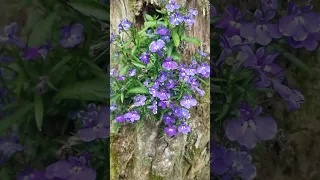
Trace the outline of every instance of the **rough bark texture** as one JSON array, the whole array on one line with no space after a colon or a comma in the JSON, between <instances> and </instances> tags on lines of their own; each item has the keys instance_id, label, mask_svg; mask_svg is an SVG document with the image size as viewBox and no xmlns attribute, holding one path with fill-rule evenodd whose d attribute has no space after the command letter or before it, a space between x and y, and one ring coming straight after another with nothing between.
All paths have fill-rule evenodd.
<instances>
[{"instance_id":1,"label":"rough bark texture","mask_svg":"<svg viewBox=\"0 0 320 180\"><path fill-rule=\"evenodd\" d=\"M187 136L179 135L173 138L169 138L166 136L161 137L160 134L163 129L160 125L160 121L147 120L143 120L143 126L138 132L131 127L122 127L118 135L114 135L113 128L111 124L111 180L123 179L128 180L145 180L149 179L182 180L195 179L204 180L209 179L210 170L209 165L209 159L210 155L209 150L210 130L209 109L210 105L209 96L209 87L206 87L206 97L198 99L199 105L192 112L192 117L188 123L192 129L192 133ZM205 52L209 52L210 44L209 0L185 0L177 2L184 4L182 5L188 8L193 7L198 9L199 13L196 19L196 23L190 30L188 34L201 40ZM117 32L117 27L121 19L128 19L135 22L135 16L139 16L144 5L149 4L156 6L159 1L151 0L113 0L111 4L110 12L111 16L111 32ZM188 57L197 50L195 46L188 44L186 49L183 53L183 61L192 61Z\"/></svg>"}]
</instances>

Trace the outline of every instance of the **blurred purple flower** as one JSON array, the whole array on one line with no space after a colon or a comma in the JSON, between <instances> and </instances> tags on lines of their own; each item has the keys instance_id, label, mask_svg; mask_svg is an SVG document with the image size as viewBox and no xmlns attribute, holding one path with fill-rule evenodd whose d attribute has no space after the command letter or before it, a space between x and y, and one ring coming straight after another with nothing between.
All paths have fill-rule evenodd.
<instances>
[{"instance_id":1,"label":"blurred purple flower","mask_svg":"<svg viewBox=\"0 0 320 180\"><path fill-rule=\"evenodd\" d=\"M186 95L184 95L183 99L180 100L180 105L188 109L193 106L196 106L197 104L197 103L196 99L192 98L192 96Z\"/></svg>"},{"instance_id":2,"label":"blurred purple flower","mask_svg":"<svg viewBox=\"0 0 320 180\"><path fill-rule=\"evenodd\" d=\"M264 12L274 11L277 10L278 6L278 1L276 0L261 0L261 7Z\"/></svg>"},{"instance_id":3,"label":"blurred purple flower","mask_svg":"<svg viewBox=\"0 0 320 180\"><path fill-rule=\"evenodd\" d=\"M139 58L140 61L146 64L150 63L149 62L149 58L150 56L148 52L144 52L144 54L143 52Z\"/></svg>"},{"instance_id":4,"label":"blurred purple flower","mask_svg":"<svg viewBox=\"0 0 320 180\"><path fill-rule=\"evenodd\" d=\"M77 157L70 156L67 160L60 160L57 162L50 165L46 168L46 170L45 174L48 179L52 179L59 178L65 180L95 180L96 178L96 173L93 169L88 166L88 154L84 154Z\"/></svg>"},{"instance_id":5,"label":"blurred purple flower","mask_svg":"<svg viewBox=\"0 0 320 180\"><path fill-rule=\"evenodd\" d=\"M114 104L111 104L110 109L111 112L115 111L117 108L116 103L112 103Z\"/></svg>"},{"instance_id":6,"label":"blurred purple flower","mask_svg":"<svg viewBox=\"0 0 320 180\"><path fill-rule=\"evenodd\" d=\"M26 45L22 40L15 36L16 32L17 34L18 27L16 22L11 22L11 23L5 26L3 31L3 35L0 35L0 43L9 43L17 47L18 48L22 49L26 47Z\"/></svg>"},{"instance_id":7,"label":"blurred purple flower","mask_svg":"<svg viewBox=\"0 0 320 180\"><path fill-rule=\"evenodd\" d=\"M304 102L305 100L305 99L303 95L299 89L292 90L278 81L280 80L273 79L271 80L273 89L287 102L288 107L288 111L292 111L300 109L300 104Z\"/></svg>"},{"instance_id":8,"label":"blurred purple flower","mask_svg":"<svg viewBox=\"0 0 320 180\"><path fill-rule=\"evenodd\" d=\"M188 25L190 26L194 24L195 23L195 19L190 15L187 15L183 17L183 21Z\"/></svg>"},{"instance_id":9,"label":"blurred purple flower","mask_svg":"<svg viewBox=\"0 0 320 180\"><path fill-rule=\"evenodd\" d=\"M96 139L101 139L108 138L109 136L109 122L110 111L109 113L110 108L106 106L102 107L99 113L95 110L95 106L93 104L89 104L88 109L89 107L88 112L89 111L85 117L83 117L83 126L78 130L78 134L81 140L88 142L92 141Z\"/></svg>"},{"instance_id":10,"label":"blurred purple flower","mask_svg":"<svg viewBox=\"0 0 320 180\"><path fill-rule=\"evenodd\" d=\"M193 16L197 16L198 14L198 10L195 8L191 9L189 9L188 12L189 15Z\"/></svg>"},{"instance_id":11,"label":"blurred purple flower","mask_svg":"<svg viewBox=\"0 0 320 180\"><path fill-rule=\"evenodd\" d=\"M270 20L274 18L276 12L272 11L268 11L264 16L262 10L256 10L254 14L256 21L252 23L243 23L240 29L240 35L245 38L250 39L252 39L257 43L264 46L268 45L272 40L273 39L278 39L282 37L282 35L279 30L279 25L277 24L269 23Z\"/></svg>"},{"instance_id":12,"label":"blurred purple flower","mask_svg":"<svg viewBox=\"0 0 320 180\"><path fill-rule=\"evenodd\" d=\"M211 4L210 5L210 17L212 18L216 16L217 14L216 8Z\"/></svg>"},{"instance_id":13,"label":"blurred purple flower","mask_svg":"<svg viewBox=\"0 0 320 180\"><path fill-rule=\"evenodd\" d=\"M152 105L147 107L148 109L152 109L153 114L157 114L158 106L157 105L157 101L153 101Z\"/></svg>"},{"instance_id":14,"label":"blurred purple flower","mask_svg":"<svg viewBox=\"0 0 320 180\"><path fill-rule=\"evenodd\" d=\"M125 119L123 115L120 115L116 117L115 120L116 123L121 123L125 122L126 119Z\"/></svg>"},{"instance_id":15,"label":"blurred purple flower","mask_svg":"<svg viewBox=\"0 0 320 180\"><path fill-rule=\"evenodd\" d=\"M121 31L125 31L130 29L133 24L133 23L128 20L121 20L119 25L118 26L118 30L119 34Z\"/></svg>"},{"instance_id":16,"label":"blurred purple flower","mask_svg":"<svg viewBox=\"0 0 320 180\"><path fill-rule=\"evenodd\" d=\"M226 29L225 34L228 38L233 36L235 35L239 35L240 33L240 29L242 21L244 16L239 9L236 8L232 5L230 5L227 9L226 15L221 20L217 21L215 26L219 28L223 28Z\"/></svg>"},{"instance_id":17,"label":"blurred purple flower","mask_svg":"<svg viewBox=\"0 0 320 180\"><path fill-rule=\"evenodd\" d=\"M169 29L165 28L163 25L162 25L158 26L158 27L156 31L156 34L158 34L162 36L164 36L170 34L170 33Z\"/></svg>"},{"instance_id":18,"label":"blurred purple flower","mask_svg":"<svg viewBox=\"0 0 320 180\"><path fill-rule=\"evenodd\" d=\"M197 69L197 73L201 76L207 78L210 76L210 65L207 64L209 63L201 63L199 67Z\"/></svg>"},{"instance_id":19,"label":"blurred purple flower","mask_svg":"<svg viewBox=\"0 0 320 180\"><path fill-rule=\"evenodd\" d=\"M176 3L176 0L171 0L168 2L170 3L166 5L166 8L168 12L173 12L175 10L180 8L180 5Z\"/></svg>"},{"instance_id":20,"label":"blurred purple flower","mask_svg":"<svg viewBox=\"0 0 320 180\"><path fill-rule=\"evenodd\" d=\"M168 72L164 71L161 71L159 74L158 79L157 77L157 81L161 82L162 83L166 81L168 76Z\"/></svg>"},{"instance_id":21,"label":"blurred purple flower","mask_svg":"<svg viewBox=\"0 0 320 180\"><path fill-rule=\"evenodd\" d=\"M172 115L164 114L163 116L163 120L165 125L170 125L174 123L175 123L175 119Z\"/></svg>"},{"instance_id":22,"label":"blurred purple flower","mask_svg":"<svg viewBox=\"0 0 320 180\"><path fill-rule=\"evenodd\" d=\"M198 52L199 55L203 57L208 57L208 54L203 52L203 51L199 49Z\"/></svg>"},{"instance_id":23,"label":"blurred purple flower","mask_svg":"<svg viewBox=\"0 0 320 180\"><path fill-rule=\"evenodd\" d=\"M179 25L184 19L181 15L181 14L182 13L179 12L175 13L170 17L169 22L174 25Z\"/></svg>"},{"instance_id":24,"label":"blurred purple flower","mask_svg":"<svg viewBox=\"0 0 320 180\"><path fill-rule=\"evenodd\" d=\"M180 132L184 134L186 134L190 132L191 130L191 128L183 122L182 123L178 128L178 132Z\"/></svg>"},{"instance_id":25,"label":"blurred purple flower","mask_svg":"<svg viewBox=\"0 0 320 180\"><path fill-rule=\"evenodd\" d=\"M140 114L139 116L138 111L133 111L129 112L125 114L124 113L124 118L125 118L127 122L132 122L140 120Z\"/></svg>"},{"instance_id":26,"label":"blurred purple flower","mask_svg":"<svg viewBox=\"0 0 320 180\"><path fill-rule=\"evenodd\" d=\"M232 149L227 149L223 147L219 146L218 146L213 149L211 153L212 155L210 165L212 172L217 175L223 175L222 179L225 180L229 180L233 179L238 176L242 178L240 179L247 180L251 180L255 178L256 176L256 170L255 166L251 164L252 157L246 152L237 152Z\"/></svg>"},{"instance_id":27,"label":"blurred purple flower","mask_svg":"<svg viewBox=\"0 0 320 180\"><path fill-rule=\"evenodd\" d=\"M161 101L166 100L168 100L170 97L171 96L170 93L169 93L164 89L160 90L162 91L157 92L156 97L158 97Z\"/></svg>"},{"instance_id":28,"label":"blurred purple flower","mask_svg":"<svg viewBox=\"0 0 320 180\"><path fill-rule=\"evenodd\" d=\"M7 136L0 138L0 164L4 163L6 161L11 157L17 152L22 151L24 149L22 145L19 142L18 136Z\"/></svg>"},{"instance_id":29,"label":"blurred purple flower","mask_svg":"<svg viewBox=\"0 0 320 180\"><path fill-rule=\"evenodd\" d=\"M59 42L62 46L62 47L66 48L70 48L74 47L82 42L83 38L83 26L84 25L76 23L78 24L74 24L70 27L68 26L64 26L61 30L61 37L59 41Z\"/></svg>"},{"instance_id":30,"label":"blurred purple flower","mask_svg":"<svg viewBox=\"0 0 320 180\"><path fill-rule=\"evenodd\" d=\"M129 73L128 76L132 77L136 75L136 69L131 69L130 71L129 69Z\"/></svg>"},{"instance_id":31,"label":"blurred purple flower","mask_svg":"<svg viewBox=\"0 0 320 180\"><path fill-rule=\"evenodd\" d=\"M146 96L142 95L138 95L134 97L134 102L135 100L134 105L135 106L143 106L144 105L146 100Z\"/></svg>"},{"instance_id":32,"label":"blurred purple flower","mask_svg":"<svg viewBox=\"0 0 320 180\"><path fill-rule=\"evenodd\" d=\"M115 41L116 37L114 33L112 32L110 36L110 44L111 44Z\"/></svg>"},{"instance_id":33,"label":"blurred purple flower","mask_svg":"<svg viewBox=\"0 0 320 180\"><path fill-rule=\"evenodd\" d=\"M169 57L165 59L162 65L163 68L167 70L173 70L178 68L178 64L174 61L173 62L172 57Z\"/></svg>"},{"instance_id":34,"label":"blurred purple flower","mask_svg":"<svg viewBox=\"0 0 320 180\"><path fill-rule=\"evenodd\" d=\"M162 48L163 49L165 45L165 42L163 40L159 39L160 40L154 41L150 44L149 49L151 52L160 52Z\"/></svg>"},{"instance_id":35,"label":"blurred purple flower","mask_svg":"<svg viewBox=\"0 0 320 180\"><path fill-rule=\"evenodd\" d=\"M264 141L273 139L275 137L277 130L277 125L275 121L272 117L263 117L259 116L262 110L262 108L258 106L252 110L247 103L243 103L240 108L240 119L229 120L227 124L226 131L226 135L230 141L237 141L241 145L246 147L250 149L254 148L258 140Z\"/></svg>"},{"instance_id":36,"label":"blurred purple flower","mask_svg":"<svg viewBox=\"0 0 320 180\"><path fill-rule=\"evenodd\" d=\"M170 126L165 128L165 133L169 136L171 137L176 135L177 134L177 130L176 129L174 126Z\"/></svg>"}]
</instances>

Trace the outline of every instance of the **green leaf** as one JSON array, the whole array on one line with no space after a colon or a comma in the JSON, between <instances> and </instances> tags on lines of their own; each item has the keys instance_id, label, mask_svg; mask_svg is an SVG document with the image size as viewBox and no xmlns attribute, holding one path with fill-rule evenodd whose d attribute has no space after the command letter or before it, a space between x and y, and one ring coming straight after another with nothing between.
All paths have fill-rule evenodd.
<instances>
[{"instance_id":1,"label":"green leaf","mask_svg":"<svg viewBox=\"0 0 320 180\"><path fill-rule=\"evenodd\" d=\"M173 59L178 61L181 60L182 57L181 54L176 51L173 51L171 55L171 56Z\"/></svg>"},{"instance_id":2,"label":"green leaf","mask_svg":"<svg viewBox=\"0 0 320 180\"><path fill-rule=\"evenodd\" d=\"M145 17L148 21L154 21L154 18L148 14L146 14Z\"/></svg>"},{"instance_id":3,"label":"green leaf","mask_svg":"<svg viewBox=\"0 0 320 180\"><path fill-rule=\"evenodd\" d=\"M22 103L18 108L13 111L13 114L10 115L1 119L0 124L0 134L4 134L8 129L9 128L14 124L18 123L25 119L28 113L32 110L33 106L32 102L25 102L27 103Z\"/></svg>"},{"instance_id":4,"label":"green leaf","mask_svg":"<svg viewBox=\"0 0 320 180\"><path fill-rule=\"evenodd\" d=\"M164 10L160 10L156 9L157 12L162 14L166 14L166 11Z\"/></svg>"},{"instance_id":5,"label":"green leaf","mask_svg":"<svg viewBox=\"0 0 320 180\"><path fill-rule=\"evenodd\" d=\"M305 64L298 58L292 54L288 52L284 52L281 54L293 63L298 67L303 70L307 72L309 72L309 69L307 65Z\"/></svg>"},{"instance_id":6,"label":"green leaf","mask_svg":"<svg viewBox=\"0 0 320 180\"><path fill-rule=\"evenodd\" d=\"M35 93L34 100L35 115L36 123L37 127L39 131L42 131L42 126L43 118L44 110L42 97L36 94Z\"/></svg>"},{"instance_id":7,"label":"green leaf","mask_svg":"<svg viewBox=\"0 0 320 180\"><path fill-rule=\"evenodd\" d=\"M81 58L82 63L83 62L90 67L91 72L97 76L98 77L104 77L105 75L99 66L94 63L91 61L84 58Z\"/></svg>"},{"instance_id":8,"label":"green leaf","mask_svg":"<svg viewBox=\"0 0 320 180\"><path fill-rule=\"evenodd\" d=\"M188 42L196 45L199 46L201 45L201 41L199 39L191 37L187 37L186 36L182 37L182 40L184 40Z\"/></svg>"},{"instance_id":9,"label":"green leaf","mask_svg":"<svg viewBox=\"0 0 320 180\"><path fill-rule=\"evenodd\" d=\"M144 24L144 25L146 28L149 27L147 28L152 27L157 27L159 25L164 25L166 24L162 21L146 21Z\"/></svg>"},{"instance_id":10,"label":"green leaf","mask_svg":"<svg viewBox=\"0 0 320 180\"><path fill-rule=\"evenodd\" d=\"M171 55L173 51L173 46L174 48L173 44L169 44L168 46L167 55L170 56L171 56Z\"/></svg>"},{"instance_id":11,"label":"green leaf","mask_svg":"<svg viewBox=\"0 0 320 180\"><path fill-rule=\"evenodd\" d=\"M137 87L130 89L126 92L129 94L148 94L149 92L147 88L143 87Z\"/></svg>"},{"instance_id":12,"label":"green leaf","mask_svg":"<svg viewBox=\"0 0 320 180\"><path fill-rule=\"evenodd\" d=\"M28 46L37 46L45 44L48 39L49 41L51 37L52 27L55 22L56 18L56 14L57 13L53 12L43 20L38 23L34 27L31 33L28 38Z\"/></svg>"},{"instance_id":13,"label":"green leaf","mask_svg":"<svg viewBox=\"0 0 320 180\"><path fill-rule=\"evenodd\" d=\"M129 66L129 65L124 66L126 67L121 68L120 73L119 71L119 76L123 76L124 75L128 72Z\"/></svg>"},{"instance_id":14,"label":"green leaf","mask_svg":"<svg viewBox=\"0 0 320 180\"><path fill-rule=\"evenodd\" d=\"M22 72L20 72L18 76L17 84L16 89L17 98L18 97L20 97L20 93L23 86L24 81L25 77L24 73Z\"/></svg>"},{"instance_id":15,"label":"green leaf","mask_svg":"<svg viewBox=\"0 0 320 180\"><path fill-rule=\"evenodd\" d=\"M121 92L121 103L125 102L124 101L124 94L125 93Z\"/></svg>"},{"instance_id":16,"label":"green leaf","mask_svg":"<svg viewBox=\"0 0 320 180\"><path fill-rule=\"evenodd\" d=\"M57 72L55 71L58 71L66 64L72 59L69 55L68 57L64 57L61 61L58 62L60 63L58 63L52 68L50 73L53 75Z\"/></svg>"},{"instance_id":17,"label":"green leaf","mask_svg":"<svg viewBox=\"0 0 320 180\"><path fill-rule=\"evenodd\" d=\"M70 84L65 87L61 88L60 89L56 94L54 98L54 101L58 100L67 99L72 99L94 101L105 102L105 99L109 98L108 90L108 86L107 84L109 83L107 79L93 79L95 80L90 80L86 81L78 82L74 84Z\"/></svg>"},{"instance_id":18,"label":"green leaf","mask_svg":"<svg viewBox=\"0 0 320 180\"><path fill-rule=\"evenodd\" d=\"M39 11L35 9L31 9L30 12L29 16L28 14L28 19L26 23L23 28L23 34L27 35L28 34L30 33L33 28L37 23L43 19L43 18Z\"/></svg>"},{"instance_id":19,"label":"green leaf","mask_svg":"<svg viewBox=\"0 0 320 180\"><path fill-rule=\"evenodd\" d=\"M110 99L110 103L112 104L112 103L117 101L120 97L120 94L117 94L117 95Z\"/></svg>"},{"instance_id":20,"label":"green leaf","mask_svg":"<svg viewBox=\"0 0 320 180\"><path fill-rule=\"evenodd\" d=\"M108 6L105 5L96 1L88 0L73 0L69 3L68 3L69 5L78 11L87 16L92 16L98 19L106 21L110 21L109 18Z\"/></svg>"},{"instance_id":21,"label":"green leaf","mask_svg":"<svg viewBox=\"0 0 320 180\"><path fill-rule=\"evenodd\" d=\"M147 68L147 66L145 64L137 62L132 62L134 61L130 62L137 67L143 68Z\"/></svg>"},{"instance_id":22,"label":"green leaf","mask_svg":"<svg viewBox=\"0 0 320 180\"><path fill-rule=\"evenodd\" d=\"M177 29L176 28L172 30L172 36L174 43L175 47L178 47L180 43L180 38L177 32Z\"/></svg>"}]
</instances>

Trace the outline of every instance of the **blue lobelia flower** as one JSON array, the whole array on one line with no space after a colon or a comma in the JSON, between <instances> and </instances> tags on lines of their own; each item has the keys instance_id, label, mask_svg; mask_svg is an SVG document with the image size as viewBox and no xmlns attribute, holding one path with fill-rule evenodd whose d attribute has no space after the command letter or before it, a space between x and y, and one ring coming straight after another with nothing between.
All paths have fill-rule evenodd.
<instances>
[{"instance_id":1,"label":"blue lobelia flower","mask_svg":"<svg viewBox=\"0 0 320 180\"><path fill-rule=\"evenodd\" d=\"M169 35L170 33L169 29L166 28L162 25L158 26L158 27L156 31L156 34L158 34L162 36Z\"/></svg>"},{"instance_id":2,"label":"blue lobelia flower","mask_svg":"<svg viewBox=\"0 0 320 180\"><path fill-rule=\"evenodd\" d=\"M181 6L175 2L177 1L175 0L171 0L168 2L170 3L165 6L168 12L173 12L175 10L180 8Z\"/></svg>"},{"instance_id":3,"label":"blue lobelia flower","mask_svg":"<svg viewBox=\"0 0 320 180\"><path fill-rule=\"evenodd\" d=\"M121 20L119 25L118 26L118 30L120 34L121 32L122 31L126 31L130 29L133 24L133 23L128 20Z\"/></svg>"},{"instance_id":4,"label":"blue lobelia flower","mask_svg":"<svg viewBox=\"0 0 320 180\"><path fill-rule=\"evenodd\" d=\"M131 69L130 71L129 69L129 73L128 76L132 77L136 75L136 69Z\"/></svg>"},{"instance_id":5,"label":"blue lobelia flower","mask_svg":"<svg viewBox=\"0 0 320 180\"><path fill-rule=\"evenodd\" d=\"M275 11L278 7L278 1L276 0L261 0L261 9L265 12L271 11Z\"/></svg>"},{"instance_id":6,"label":"blue lobelia flower","mask_svg":"<svg viewBox=\"0 0 320 180\"><path fill-rule=\"evenodd\" d=\"M275 12L274 11L270 11L264 14L261 10L256 10L254 14L256 21L252 23L243 23L241 27L240 28L240 35L245 38L250 39L252 39L257 43L264 46L268 45L272 40L273 39L278 39L282 37L282 35L279 30L279 26L278 24L270 23L269 21L274 18L275 14Z\"/></svg>"},{"instance_id":7,"label":"blue lobelia flower","mask_svg":"<svg viewBox=\"0 0 320 180\"><path fill-rule=\"evenodd\" d=\"M212 155L210 165L211 170L214 174L218 175L222 175L222 179L225 180L231 180L235 178L233 177L241 177L241 179L246 180L251 180L255 178L256 176L256 170L255 166L251 164L252 158L247 152L243 151L238 152L233 149L226 149L225 147L217 146L215 147L214 147L211 153Z\"/></svg>"},{"instance_id":8,"label":"blue lobelia flower","mask_svg":"<svg viewBox=\"0 0 320 180\"><path fill-rule=\"evenodd\" d=\"M106 106L102 107L100 111L98 113L96 110L96 106L93 104L89 104L88 107L88 112L82 117L83 125L78 131L78 134L81 140L88 142L98 139L104 139L109 137L109 117L110 111L109 113L110 108Z\"/></svg>"},{"instance_id":9,"label":"blue lobelia flower","mask_svg":"<svg viewBox=\"0 0 320 180\"><path fill-rule=\"evenodd\" d=\"M188 12L189 15L192 16L197 16L198 14L198 10L195 8L191 9L189 9Z\"/></svg>"},{"instance_id":10,"label":"blue lobelia flower","mask_svg":"<svg viewBox=\"0 0 320 180\"><path fill-rule=\"evenodd\" d=\"M198 74L202 77L208 78L210 75L210 65L207 64L209 63L201 63L199 67L196 69L198 70L196 70Z\"/></svg>"},{"instance_id":11,"label":"blue lobelia flower","mask_svg":"<svg viewBox=\"0 0 320 180\"><path fill-rule=\"evenodd\" d=\"M318 45L318 41L320 40L320 13L311 11L313 7L312 5L301 6L297 5L290 1L289 6L289 16L284 16L279 19L279 29L282 34L288 37L287 41L292 47L297 48L305 47L307 50L311 51L315 50Z\"/></svg>"},{"instance_id":12,"label":"blue lobelia flower","mask_svg":"<svg viewBox=\"0 0 320 180\"><path fill-rule=\"evenodd\" d=\"M161 50L165 47L165 43L162 39L158 39L160 40L154 41L152 42L149 47L149 50L154 53L157 52L159 56L162 56Z\"/></svg>"},{"instance_id":13,"label":"blue lobelia flower","mask_svg":"<svg viewBox=\"0 0 320 180\"><path fill-rule=\"evenodd\" d=\"M275 121L272 117L263 117L259 116L262 110L259 106L253 109L251 109L247 103L243 103L240 107L240 115L239 119L229 120L226 127L226 135L230 141L237 141L240 145L244 146L249 149L255 148L257 141L264 141L273 139L276 135L277 129L277 125Z\"/></svg>"},{"instance_id":14,"label":"blue lobelia flower","mask_svg":"<svg viewBox=\"0 0 320 180\"><path fill-rule=\"evenodd\" d=\"M115 120L116 123L121 123L125 122L126 119L125 119L123 115L120 115L116 117Z\"/></svg>"},{"instance_id":15,"label":"blue lobelia flower","mask_svg":"<svg viewBox=\"0 0 320 180\"><path fill-rule=\"evenodd\" d=\"M25 48L26 45L22 40L15 36L16 32L17 34L18 27L16 22L13 22L5 26L3 31L3 35L0 35L0 43L8 43L14 45L18 48L22 49Z\"/></svg>"},{"instance_id":16,"label":"blue lobelia flower","mask_svg":"<svg viewBox=\"0 0 320 180\"><path fill-rule=\"evenodd\" d=\"M170 126L165 128L165 133L169 136L171 137L176 135L177 133L177 132L176 128L172 125Z\"/></svg>"},{"instance_id":17,"label":"blue lobelia flower","mask_svg":"<svg viewBox=\"0 0 320 180\"><path fill-rule=\"evenodd\" d=\"M281 83L280 81L276 79L272 79L271 82L273 88L286 102L288 107L288 111L292 111L300 109L300 104L304 102L305 100L304 96L303 95L300 90L297 89L293 90L282 84Z\"/></svg>"},{"instance_id":18,"label":"blue lobelia flower","mask_svg":"<svg viewBox=\"0 0 320 180\"><path fill-rule=\"evenodd\" d=\"M194 20L193 16L189 15L187 15L183 17L183 21L188 25L190 26L194 24L195 22L195 18Z\"/></svg>"},{"instance_id":19,"label":"blue lobelia flower","mask_svg":"<svg viewBox=\"0 0 320 180\"><path fill-rule=\"evenodd\" d=\"M187 125L186 125L183 121L179 127L178 125L178 132L182 132L180 133L186 134L190 132L191 131L191 127Z\"/></svg>"},{"instance_id":20,"label":"blue lobelia flower","mask_svg":"<svg viewBox=\"0 0 320 180\"><path fill-rule=\"evenodd\" d=\"M116 37L114 33L112 32L110 36L110 44L111 44L115 41Z\"/></svg>"},{"instance_id":21,"label":"blue lobelia flower","mask_svg":"<svg viewBox=\"0 0 320 180\"><path fill-rule=\"evenodd\" d=\"M157 114L158 111L156 110L158 110L157 101L154 100L152 104L152 105L147 107L148 109L152 109L153 114Z\"/></svg>"},{"instance_id":22,"label":"blue lobelia flower","mask_svg":"<svg viewBox=\"0 0 320 180\"><path fill-rule=\"evenodd\" d=\"M167 70L173 70L178 68L178 64L174 61L173 62L172 57L167 57L164 61L162 65L163 68Z\"/></svg>"},{"instance_id":23,"label":"blue lobelia flower","mask_svg":"<svg viewBox=\"0 0 320 180\"><path fill-rule=\"evenodd\" d=\"M140 120L140 116L138 112L139 111L133 111L129 112L125 114L124 113L124 118L125 118L127 122L134 122Z\"/></svg>"},{"instance_id":24,"label":"blue lobelia flower","mask_svg":"<svg viewBox=\"0 0 320 180\"><path fill-rule=\"evenodd\" d=\"M179 25L183 20L184 22L184 19L180 12L176 12L178 13L175 13L171 16L170 17L169 22L174 25Z\"/></svg>"},{"instance_id":25,"label":"blue lobelia flower","mask_svg":"<svg viewBox=\"0 0 320 180\"><path fill-rule=\"evenodd\" d=\"M190 96L186 94L187 95L184 95L183 99L180 100L180 105L188 109L192 107L197 105L197 102L195 98L192 98L192 96Z\"/></svg>"},{"instance_id":26,"label":"blue lobelia flower","mask_svg":"<svg viewBox=\"0 0 320 180\"><path fill-rule=\"evenodd\" d=\"M149 58L150 56L148 52L143 52L139 58L140 61L146 64L150 63L149 62Z\"/></svg>"},{"instance_id":27,"label":"blue lobelia flower","mask_svg":"<svg viewBox=\"0 0 320 180\"><path fill-rule=\"evenodd\" d=\"M135 100L134 105L134 106L138 107L139 106L143 106L144 105L146 100L146 96L142 95L138 95L134 97L134 102Z\"/></svg>"},{"instance_id":28,"label":"blue lobelia flower","mask_svg":"<svg viewBox=\"0 0 320 180\"><path fill-rule=\"evenodd\" d=\"M173 115L171 114L172 115L164 114L163 116L163 120L165 125L170 125L174 123L175 123L176 120L175 119Z\"/></svg>"},{"instance_id":29,"label":"blue lobelia flower","mask_svg":"<svg viewBox=\"0 0 320 180\"><path fill-rule=\"evenodd\" d=\"M7 136L0 138L0 164L4 163L6 161L11 157L17 152L22 151L24 149L22 145L20 143L19 145L19 140L17 136Z\"/></svg>"},{"instance_id":30,"label":"blue lobelia flower","mask_svg":"<svg viewBox=\"0 0 320 180\"><path fill-rule=\"evenodd\" d=\"M74 47L82 42L83 38L83 26L84 25L76 23L78 24L74 24L70 27L71 26L65 26L62 28L61 29L61 37L59 41L62 47L66 48L70 48Z\"/></svg>"},{"instance_id":31,"label":"blue lobelia flower","mask_svg":"<svg viewBox=\"0 0 320 180\"><path fill-rule=\"evenodd\" d=\"M76 180L74 179L81 180L95 180L96 178L96 173L93 169L89 167L88 162L89 160L88 153L84 153L78 157L75 157L71 156L66 160L60 160L57 162L50 165L46 168L46 170L45 174L48 179L55 179L59 178L65 180Z\"/></svg>"},{"instance_id":32,"label":"blue lobelia flower","mask_svg":"<svg viewBox=\"0 0 320 180\"><path fill-rule=\"evenodd\" d=\"M240 35L240 28L242 24L243 18L244 16L238 8L236 8L232 5L230 5L227 9L226 15L220 20L216 22L216 27L225 29L225 31L224 36L225 34L228 38L233 36L236 35Z\"/></svg>"}]
</instances>

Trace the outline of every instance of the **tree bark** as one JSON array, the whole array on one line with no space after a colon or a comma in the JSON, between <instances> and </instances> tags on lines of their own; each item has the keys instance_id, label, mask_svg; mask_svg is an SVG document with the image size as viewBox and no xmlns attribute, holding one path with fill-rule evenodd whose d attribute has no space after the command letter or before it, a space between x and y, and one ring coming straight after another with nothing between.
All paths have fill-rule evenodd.
<instances>
[{"instance_id":1,"label":"tree bark","mask_svg":"<svg viewBox=\"0 0 320 180\"><path fill-rule=\"evenodd\" d=\"M123 179L128 180L145 180L149 179L182 180L194 179L205 180L210 178L209 158L210 156L209 148L210 132L210 113L209 87L205 88L206 93L205 97L198 99L198 105L191 113L191 117L188 123L192 128L192 132L188 136L179 134L171 139L166 136L160 137L160 133L164 130L159 126L161 121L143 120L143 127L138 131L134 130L131 125L122 127L116 136L113 131L113 122L111 125L110 143L111 149L111 180ZM210 52L210 9L209 0L180 0L176 1L187 8L196 8L199 12L195 23L188 32L188 36L195 37L201 40L203 51ZM115 0L111 1L110 14L110 24L111 32L117 32L118 25L123 18L135 22L135 16L140 15L144 5L149 4L156 6L161 1L157 0ZM197 52L198 48L193 45L187 44L186 50L184 51L182 56L184 62L191 62L190 54ZM111 47L111 54L115 51Z\"/></svg>"}]
</instances>

